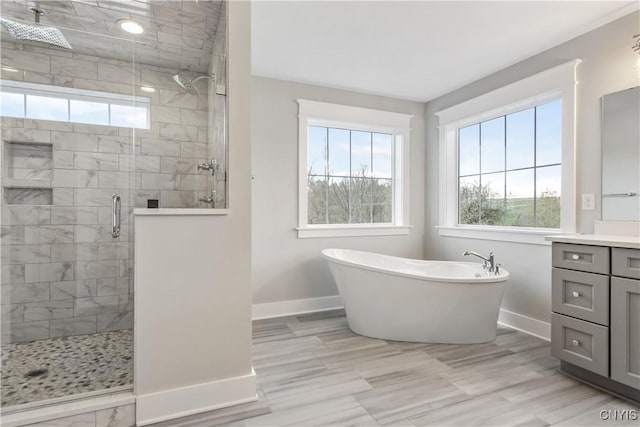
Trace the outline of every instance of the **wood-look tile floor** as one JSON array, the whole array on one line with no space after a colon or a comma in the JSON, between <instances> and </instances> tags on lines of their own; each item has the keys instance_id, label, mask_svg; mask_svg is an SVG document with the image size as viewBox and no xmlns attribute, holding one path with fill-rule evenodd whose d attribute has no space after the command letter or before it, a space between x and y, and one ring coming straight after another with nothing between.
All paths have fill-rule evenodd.
<instances>
[{"instance_id":1,"label":"wood-look tile floor","mask_svg":"<svg viewBox=\"0 0 640 427\"><path fill-rule=\"evenodd\" d=\"M378 340L360 336L350 331L342 310L259 321L253 323L253 361L258 383L259 401L155 425L165 427L208 427L218 425L247 426L333 426L353 425L374 426L599 426L640 425L638 420L600 420L600 410L633 410L640 414L640 408L560 374L557 370L559 362L551 356L548 342L507 328L500 328L496 340L490 343L473 345L424 344Z\"/></svg>"}]
</instances>

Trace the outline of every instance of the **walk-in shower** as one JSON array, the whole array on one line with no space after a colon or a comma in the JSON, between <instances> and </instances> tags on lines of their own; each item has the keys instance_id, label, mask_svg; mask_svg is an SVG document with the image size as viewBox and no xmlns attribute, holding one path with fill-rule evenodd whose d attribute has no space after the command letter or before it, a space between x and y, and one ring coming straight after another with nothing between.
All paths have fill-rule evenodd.
<instances>
[{"instance_id":1,"label":"walk-in shower","mask_svg":"<svg viewBox=\"0 0 640 427\"><path fill-rule=\"evenodd\" d=\"M134 210L149 208L218 208L226 206L226 96L201 83L197 90L192 83L218 75L217 84L225 85L225 43L216 34L218 19L224 19L222 1L181 0L185 10L175 16L165 2L125 2L116 9L79 1L39 1L43 24L23 22L33 2L19 1L2 3L0 106L1 133L0 219L2 362L2 416L9 415L43 404L108 392L131 390L133 379L134 258ZM155 17L145 20L145 35L135 38L121 31L116 19L133 17L137 13ZM170 31L185 27L192 44L183 47ZM217 158L216 175L197 167ZM200 75L177 86L175 76ZM198 201L214 194L215 204ZM120 233L113 233L117 218Z\"/></svg>"}]
</instances>

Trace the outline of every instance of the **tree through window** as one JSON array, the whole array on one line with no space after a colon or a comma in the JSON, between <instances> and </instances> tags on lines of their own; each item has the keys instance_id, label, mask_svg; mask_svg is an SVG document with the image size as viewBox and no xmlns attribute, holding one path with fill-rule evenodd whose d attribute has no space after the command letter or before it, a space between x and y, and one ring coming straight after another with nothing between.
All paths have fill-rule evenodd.
<instances>
[{"instance_id":1,"label":"tree through window","mask_svg":"<svg viewBox=\"0 0 640 427\"><path fill-rule=\"evenodd\" d=\"M318 126L308 126L307 133L307 158L308 224L388 224L393 222L393 157L394 149L393 134Z\"/></svg>"}]
</instances>

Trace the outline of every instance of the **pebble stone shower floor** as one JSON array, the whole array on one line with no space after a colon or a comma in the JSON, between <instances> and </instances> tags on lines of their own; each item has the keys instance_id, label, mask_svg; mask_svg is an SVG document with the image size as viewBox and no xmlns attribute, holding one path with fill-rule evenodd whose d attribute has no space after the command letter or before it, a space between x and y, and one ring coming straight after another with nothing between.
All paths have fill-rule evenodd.
<instances>
[{"instance_id":1,"label":"pebble stone shower floor","mask_svg":"<svg viewBox=\"0 0 640 427\"><path fill-rule=\"evenodd\" d=\"M133 384L133 362L132 358L133 346L131 329L113 332L56 338L23 343L2 345L1 402L4 407L99 390ZM44 374L30 376L37 370L47 370Z\"/></svg>"}]
</instances>

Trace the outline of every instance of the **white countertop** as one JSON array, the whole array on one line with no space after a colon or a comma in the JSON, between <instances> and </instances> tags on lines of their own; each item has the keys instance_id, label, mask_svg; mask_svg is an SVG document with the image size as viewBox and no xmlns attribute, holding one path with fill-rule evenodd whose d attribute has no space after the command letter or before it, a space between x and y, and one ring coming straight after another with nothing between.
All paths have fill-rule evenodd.
<instances>
[{"instance_id":1,"label":"white countertop","mask_svg":"<svg viewBox=\"0 0 640 427\"><path fill-rule=\"evenodd\" d=\"M561 235L546 236L545 240L555 242L581 244L590 245L605 246L640 249L640 237L634 236L604 235L605 234L565 234Z\"/></svg>"}]
</instances>

